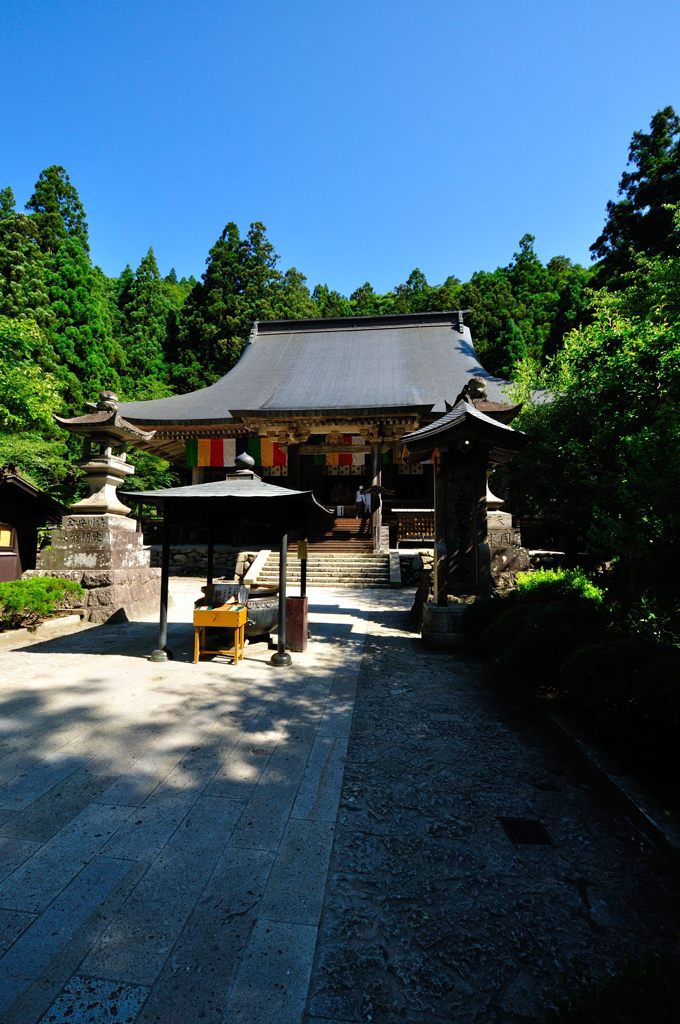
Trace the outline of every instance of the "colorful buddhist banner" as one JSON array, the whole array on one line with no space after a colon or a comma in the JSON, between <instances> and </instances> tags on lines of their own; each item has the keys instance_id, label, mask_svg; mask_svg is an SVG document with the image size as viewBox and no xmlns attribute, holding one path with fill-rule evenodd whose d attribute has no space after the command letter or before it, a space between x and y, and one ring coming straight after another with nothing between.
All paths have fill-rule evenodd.
<instances>
[{"instance_id":1,"label":"colorful buddhist banner","mask_svg":"<svg viewBox=\"0 0 680 1024\"><path fill-rule=\"evenodd\" d=\"M261 456L260 437L248 437L246 444L246 453L252 457L256 465L261 465Z\"/></svg>"},{"instance_id":2,"label":"colorful buddhist banner","mask_svg":"<svg viewBox=\"0 0 680 1024\"><path fill-rule=\"evenodd\" d=\"M365 453L361 452L362 453L352 453L352 466L365 466ZM363 445L363 437L356 435L352 435L352 445Z\"/></svg>"},{"instance_id":3,"label":"colorful buddhist banner","mask_svg":"<svg viewBox=\"0 0 680 1024\"><path fill-rule=\"evenodd\" d=\"M352 464L352 452L339 452L339 465L344 467ZM352 442L352 435L341 435L340 442L343 445L351 446Z\"/></svg>"},{"instance_id":4,"label":"colorful buddhist banner","mask_svg":"<svg viewBox=\"0 0 680 1024\"><path fill-rule=\"evenodd\" d=\"M236 440L232 438L225 439L217 438L186 439L185 445L186 459L188 468L205 467L233 467L235 463L236 449Z\"/></svg>"}]
</instances>

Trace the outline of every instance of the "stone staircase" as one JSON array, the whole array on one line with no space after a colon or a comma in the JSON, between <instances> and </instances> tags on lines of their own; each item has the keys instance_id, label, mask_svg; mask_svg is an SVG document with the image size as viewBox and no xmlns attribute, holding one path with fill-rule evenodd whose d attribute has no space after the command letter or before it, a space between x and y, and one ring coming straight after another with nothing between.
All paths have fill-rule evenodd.
<instances>
[{"instance_id":1,"label":"stone staircase","mask_svg":"<svg viewBox=\"0 0 680 1024\"><path fill-rule=\"evenodd\" d=\"M390 560L388 554L375 554L360 552L341 553L332 551L311 551L307 563L307 587L352 588L360 589L390 586ZM257 578L257 585L278 585L279 561L279 553L272 550ZM287 564L287 580L293 590L299 586L300 574L300 561L293 546L289 553Z\"/></svg>"}]
</instances>

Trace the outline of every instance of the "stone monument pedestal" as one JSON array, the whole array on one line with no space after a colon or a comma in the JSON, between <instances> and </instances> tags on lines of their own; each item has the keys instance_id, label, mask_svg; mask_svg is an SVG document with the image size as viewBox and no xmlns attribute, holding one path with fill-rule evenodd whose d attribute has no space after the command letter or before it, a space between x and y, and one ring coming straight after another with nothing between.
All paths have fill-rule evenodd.
<instances>
[{"instance_id":1,"label":"stone monument pedestal","mask_svg":"<svg viewBox=\"0 0 680 1024\"><path fill-rule=\"evenodd\" d=\"M503 593L514 588L516 573L531 569L529 551L522 546L520 532L513 524L511 513L494 510L487 513L488 542L491 562L491 576L492 590L498 593Z\"/></svg>"},{"instance_id":2,"label":"stone monument pedestal","mask_svg":"<svg viewBox=\"0 0 680 1024\"><path fill-rule=\"evenodd\" d=\"M70 514L62 517L62 525L52 530L52 545L38 554L38 569L24 575L55 576L74 580L82 585L86 592L83 603L84 616L91 622L102 623L115 618L119 620L141 618L157 612L160 599L160 569L150 567L150 550L144 546L142 533L137 532L135 521L117 514L107 513L99 515Z\"/></svg>"}]
</instances>

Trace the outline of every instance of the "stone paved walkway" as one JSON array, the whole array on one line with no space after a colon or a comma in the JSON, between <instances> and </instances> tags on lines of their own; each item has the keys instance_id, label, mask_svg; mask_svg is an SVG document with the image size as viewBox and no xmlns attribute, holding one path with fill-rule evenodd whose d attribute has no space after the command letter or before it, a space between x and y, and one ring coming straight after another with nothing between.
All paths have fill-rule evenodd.
<instances>
[{"instance_id":1,"label":"stone paved walkway","mask_svg":"<svg viewBox=\"0 0 680 1024\"><path fill-rule=\"evenodd\" d=\"M605 976L627 956L680 945L680 892L676 873L598 792L599 787L560 752L541 718L491 682L488 668L467 657L424 651L418 640L396 629L371 629L364 656L305 1024L436 1024L514 1024L541 1019L552 994L564 989L564 978ZM525 819L545 827L546 844L514 844L500 819Z\"/></svg>"},{"instance_id":2,"label":"stone paved walkway","mask_svg":"<svg viewBox=\"0 0 680 1024\"><path fill-rule=\"evenodd\" d=\"M106 627L0 654L0 1024L97 1024L108 1019L130 1024L331 1024L335 1022L518 1021L532 1019L542 992L554 985L573 955L602 970L624 950L654 945L677 927L677 896L665 867L626 824L600 804L582 778L541 739L541 728L487 690L480 670L447 655L428 654L401 627L410 596L400 592L313 592L315 642L290 670L273 670L265 645L252 646L238 670L219 660L190 665L189 603L196 586L175 587L177 602L169 638L176 660L158 666L142 657L155 645L155 629L149 622ZM499 816L541 818L554 842L550 847L513 847L498 823Z\"/></svg>"}]
</instances>

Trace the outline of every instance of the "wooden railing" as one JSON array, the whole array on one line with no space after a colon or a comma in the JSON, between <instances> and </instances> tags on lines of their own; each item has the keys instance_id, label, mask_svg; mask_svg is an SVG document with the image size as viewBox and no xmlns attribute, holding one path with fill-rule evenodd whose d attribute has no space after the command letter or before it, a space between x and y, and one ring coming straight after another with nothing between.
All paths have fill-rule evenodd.
<instances>
[{"instance_id":1,"label":"wooden railing","mask_svg":"<svg viewBox=\"0 0 680 1024\"><path fill-rule=\"evenodd\" d=\"M422 543L432 543L434 539L434 509L428 508L393 508L392 513L396 521L396 547L403 541Z\"/></svg>"}]
</instances>

